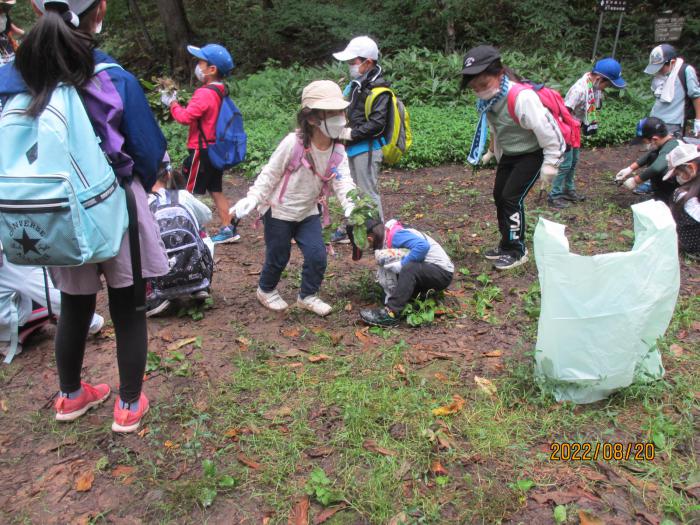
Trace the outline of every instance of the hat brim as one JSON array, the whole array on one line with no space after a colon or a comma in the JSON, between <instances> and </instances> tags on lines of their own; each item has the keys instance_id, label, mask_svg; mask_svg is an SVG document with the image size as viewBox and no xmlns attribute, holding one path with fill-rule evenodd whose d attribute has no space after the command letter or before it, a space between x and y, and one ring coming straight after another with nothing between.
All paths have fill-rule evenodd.
<instances>
[{"instance_id":1,"label":"hat brim","mask_svg":"<svg viewBox=\"0 0 700 525\"><path fill-rule=\"evenodd\" d=\"M654 75L659 72L659 71L663 66L665 64L661 63L663 64L650 64L644 69L644 73L652 75Z\"/></svg>"},{"instance_id":2,"label":"hat brim","mask_svg":"<svg viewBox=\"0 0 700 525\"><path fill-rule=\"evenodd\" d=\"M13 5L17 4L16 3L16 0L3 0L5 1L0 1L0 4Z\"/></svg>"},{"instance_id":3,"label":"hat brim","mask_svg":"<svg viewBox=\"0 0 700 525\"><path fill-rule=\"evenodd\" d=\"M333 57L337 60L344 62L347 61L352 60L359 57L360 56L355 53L351 52L352 51L343 50L343 51L335 53L333 53Z\"/></svg>"},{"instance_id":4,"label":"hat brim","mask_svg":"<svg viewBox=\"0 0 700 525\"><path fill-rule=\"evenodd\" d=\"M310 109L325 110L332 111L345 109L349 106L349 102L343 99L339 98L330 98L328 99L321 100L314 102L310 105L304 106Z\"/></svg>"},{"instance_id":5,"label":"hat brim","mask_svg":"<svg viewBox=\"0 0 700 525\"><path fill-rule=\"evenodd\" d=\"M675 170L675 168L670 168L672 169L668 170L666 174L664 175L662 180L664 181L668 180L673 177L673 173Z\"/></svg>"},{"instance_id":6,"label":"hat brim","mask_svg":"<svg viewBox=\"0 0 700 525\"><path fill-rule=\"evenodd\" d=\"M192 55L197 58L208 62L208 58L204 55L201 49L201 48L195 46L189 45L187 47L187 51Z\"/></svg>"},{"instance_id":7,"label":"hat brim","mask_svg":"<svg viewBox=\"0 0 700 525\"><path fill-rule=\"evenodd\" d=\"M615 88L622 89L626 87L626 81L621 77L616 78L618 79L613 79L604 76L607 80L611 82L611 83Z\"/></svg>"},{"instance_id":8,"label":"hat brim","mask_svg":"<svg viewBox=\"0 0 700 525\"><path fill-rule=\"evenodd\" d=\"M461 71L461 75L475 76L483 72L491 63L490 61L489 63L476 65L472 65L465 68Z\"/></svg>"}]
</instances>

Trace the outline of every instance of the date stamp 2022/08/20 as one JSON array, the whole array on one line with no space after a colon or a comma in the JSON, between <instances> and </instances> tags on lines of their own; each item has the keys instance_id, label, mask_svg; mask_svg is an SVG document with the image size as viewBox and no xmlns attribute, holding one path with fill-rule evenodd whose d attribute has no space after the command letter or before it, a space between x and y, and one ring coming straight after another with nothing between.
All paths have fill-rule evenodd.
<instances>
[{"instance_id":1,"label":"date stamp 2022/08/20","mask_svg":"<svg viewBox=\"0 0 700 525\"><path fill-rule=\"evenodd\" d=\"M552 442L550 446L550 461L557 461L625 461L629 460L642 461L653 461L655 457L655 443L643 442L631 442L627 443L617 442Z\"/></svg>"}]
</instances>

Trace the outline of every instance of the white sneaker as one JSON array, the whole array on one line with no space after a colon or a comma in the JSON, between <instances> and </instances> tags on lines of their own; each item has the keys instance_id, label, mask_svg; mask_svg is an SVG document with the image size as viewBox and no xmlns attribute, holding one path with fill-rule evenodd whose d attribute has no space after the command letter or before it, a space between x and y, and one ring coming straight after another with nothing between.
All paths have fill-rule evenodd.
<instances>
[{"instance_id":1,"label":"white sneaker","mask_svg":"<svg viewBox=\"0 0 700 525\"><path fill-rule=\"evenodd\" d=\"M94 314L92 321L89 328L88 335L94 335L100 332L104 325L104 318L98 314Z\"/></svg>"},{"instance_id":2,"label":"white sneaker","mask_svg":"<svg viewBox=\"0 0 700 525\"><path fill-rule=\"evenodd\" d=\"M316 295L310 295L303 299L300 297L297 298L297 305L303 308L313 312L320 316L326 316L332 311L332 307L323 301Z\"/></svg>"},{"instance_id":3,"label":"white sneaker","mask_svg":"<svg viewBox=\"0 0 700 525\"><path fill-rule=\"evenodd\" d=\"M287 302L281 297L279 293L276 289L271 292L267 293L263 291L258 287L256 294L257 298L262 305L270 310L280 312L286 310L288 306Z\"/></svg>"}]
</instances>

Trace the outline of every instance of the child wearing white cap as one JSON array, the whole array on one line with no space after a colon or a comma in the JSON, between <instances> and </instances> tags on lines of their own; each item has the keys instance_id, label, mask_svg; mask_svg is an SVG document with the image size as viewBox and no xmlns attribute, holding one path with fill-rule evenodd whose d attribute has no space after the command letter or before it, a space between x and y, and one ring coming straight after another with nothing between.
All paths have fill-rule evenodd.
<instances>
[{"instance_id":1,"label":"child wearing white cap","mask_svg":"<svg viewBox=\"0 0 700 525\"><path fill-rule=\"evenodd\" d=\"M289 307L276 288L290 258L292 238L303 252L304 259L297 305L321 316L328 315L333 308L317 296L326 270L327 256L322 234L322 217L328 223L326 199L332 189L348 218L354 206L347 193L356 188L352 180L345 150L339 139L346 126L344 111L348 104L343 98L339 86L332 81L320 80L311 83L303 89L301 108L297 116L298 129L284 138L243 199L239 200L228 212L240 219L257 208L263 220L266 254L256 295L262 305L273 311L284 311Z\"/></svg>"},{"instance_id":2,"label":"child wearing white cap","mask_svg":"<svg viewBox=\"0 0 700 525\"><path fill-rule=\"evenodd\" d=\"M333 54L334 58L348 64L351 81L345 89L344 94L349 103L347 110L349 125L340 138L347 141L347 154L353 179L359 188L375 202L382 219L383 212L378 183L378 178L383 158L381 149L385 142L384 134L389 116L390 94L384 93L377 96L367 116L365 110L365 103L372 89L378 87L389 87L389 83L384 79L382 67L378 64L379 50L376 42L367 36L353 38L344 50Z\"/></svg>"},{"instance_id":3,"label":"child wearing white cap","mask_svg":"<svg viewBox=\"0 0 700 525\"><path fill-rule=\"evenodd\" d=\"M700 152L696 145L681 143L667 155L667 161L670 168L663 180L674 178L680 186L674 193L671 208L676 224L680 249L695 258L700 258L700 175Z\"/></svg>"}]
</instances>

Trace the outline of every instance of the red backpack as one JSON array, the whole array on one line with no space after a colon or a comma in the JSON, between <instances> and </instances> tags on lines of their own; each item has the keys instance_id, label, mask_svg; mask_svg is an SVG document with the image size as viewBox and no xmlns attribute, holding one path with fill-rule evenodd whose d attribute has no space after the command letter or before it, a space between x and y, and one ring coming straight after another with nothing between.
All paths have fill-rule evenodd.
<instances>
[{"instance_id":1,"label":"red backpack","mask_svg":"<svg viewBox=\"0 0 700 525\"><path fill-rule=\"evenodd\" d=\"M515 105L517 97L524 89L531 89L535 91L544 107L548 109L555 119L567 145L573 148L579 148L581 144L581 126L579 121L573 117L566 106L562 97L557 91L542 84L537 84L530 81L524 81L521 83L514 83L508 93L507 99L508 111L512 119L519 124L519 122L515 114Z\"/></svg>"}]
</instances>

